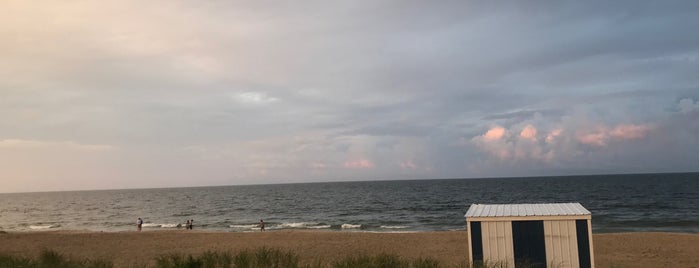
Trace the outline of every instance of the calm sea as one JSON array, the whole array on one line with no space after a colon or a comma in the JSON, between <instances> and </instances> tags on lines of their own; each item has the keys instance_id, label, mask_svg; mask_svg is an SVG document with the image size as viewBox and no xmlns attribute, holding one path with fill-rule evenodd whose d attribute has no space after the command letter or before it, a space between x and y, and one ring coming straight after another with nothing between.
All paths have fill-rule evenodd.
<instances>
[{"instance_id":1,"label":"calm sea","mask_svg":"<svg viewBox=\"0 0 699 268\"><path fill-rule=\"evenodd\" d=\"M189 219L194 219L194 229L200 229L239 232L255 231L260 218L265 220L267 229L319 229L340 231L395 232L465 230L464 215L471 203L526 203L579 202L592 212L594 232L659 231L699 233L699 173L616 175L517 178L347 182L184 188L31 193L0 194L0 231L78 230L111 231L133 230L138 216L145 220L144 229L149 230L177 228Z\"/></svg>"}]
</instances>

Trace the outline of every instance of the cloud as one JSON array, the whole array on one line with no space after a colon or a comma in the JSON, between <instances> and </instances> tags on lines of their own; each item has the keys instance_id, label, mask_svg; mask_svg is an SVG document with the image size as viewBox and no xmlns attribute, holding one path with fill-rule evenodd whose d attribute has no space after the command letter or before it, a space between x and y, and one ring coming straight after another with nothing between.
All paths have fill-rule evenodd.
<instances>
[{"instance_id":1,"label":"cloud","mask_svg":"<svg viewBox=\"0 0 699 268\"><path fill-rule=\"evenodd\" d=\"M578 130L578 134L577 138L580 143L600 147L607 146L610 141L615 140L631 140L644 138L647 134L655 128L651 125L644 125L622 124L612 128L608 128L603 126L597 128L593 130Z\"/></svg>"},{"instance_id":2,"label":"cloud","mask_svg":"<svg viewBox=\"0 0 699 268\"><path fill-rule=\"evenodd\" d=\"M586 145L597 146L602 147L607 145L607 141L608 137L606 129L598 129L596 130L580 130L576 138L579 142Z\"/></svg>"},{"instance_id":3,"label":"cloud","mask_svg":"<svg viewBox=\"0 0 699 268\"><path fill-rule=\"evenodd\" d=\"M697 110L699 110L699 101L696 101L696 103L693 99L687 98L685 98L680 100L678 105L682 113L688 113Z\"/></svg>"},{"instance_id":4,"label":"cloud","mask_svg":"<svg viewBox=\"0 0 699 268\"><path fill-rule=\"evenodd\" d=\"M404 160L406 161L401 161L399 164L399 166L403 169L413 170L417 169L417 165L412 161L414 160Z\"/></svg>"},{"instance_id":5,"label":"cloud","mask_svg":"<svg viewBox=\"0 0 699 268\"><path fill-rule=\"evenodd\" d=\"M552 129L547 135L545 139L545 142L548 144L554 143L557 139L562 134L563 130L564 129Z\"/></svg>"},{"instance_id":6,"label":"cloud","mask_svg":"<svg viewBox=\"0 0 699 268\"><path fill-rule=\"evenodd\" d=\"M91 144L82 144L71 141L46 141L34 140L12 139L0 140L0 149L56 149L89 152L96 152L111 151L117 148L111 145Z\"/></svg>"},{"instance_id":7,"label":"cloud","mask_svg":"<svg viewBox=\"0 0 699 268\"><path fill-rule=\"evenodd\" d=\"M560 126L556 126L552 129L541 134L533 124L527 124L522 127L514 126L509 130L498 126L491 128L482 135L472 138L471 143L484 152L503 161L534 161L551 162L555 157L568 158L573 157L585 149L579 145L601 148L606 147L611 143L627 140L635 140L642 139L656 128L650 125L621 124L611 128L603 126L590 129L576 128L565 130ZM516 137L509 133L519 133ZM574 141L571 147L570 141Z\"/></svg>"},{"instance_id":8,"label":"cloud","mask_svg":"<svg viewBox=\"0 0 699 268\"><path fill-rule=\"evenodd\" d=\"M609 136L613 138L622 139L637 139L644 138L652 129L653 131L653 126L647 125L619 125L614 128L609 132Z\"/></svg>"},{"instance_id":9,"label":"cloud","mask_svg":"<svg viewBox=\"0 0 699 268\"><path fill-rule=\"evenodd\" d=\"M497 126L490 129L483 135L483 139L487 141L492 141L499 140L503 138L506 132L505 128L498 126Z\"/></svg>"},{"instance_id":10,"label":"cloud","mask_svg":"<svg viewBox=\"0 0 699 268\"><path fill-rule=\"evenodd\" d=\"M202 184L227 184L356 179L477 177L675 170L696 170L697 143L699 43L699 8L691 0L667 4L626 2L568 2L557 5L456 1L398 4L392 1L346 2L313 1L300 3L220 2L107 0L98 2L40 3L16 1L0 4L0 124L4 137L21 137L0 141L0 148L17 178L51 178L55 173L64 178L82 177L96 187L110 188ZM90 173L61 159L64 152L90 159L93 169ZM48 167L55 172L37 173L35 166Z\"/></svg>"},{"instance_id":11,"label":"cloud","mask_svg":"<svg viewBox=\"0 0 699 268\"><path fill-rule=\"evenodd\" d=\"M520 138L526 140L532 141L536 141L537 137L537 130L534 126L530 125L527 125L520 133Z\"/></svg>"},{"instance_id":12,"label":"cloud","mask_svg":"<svg viewBox=\"0 0 699 268\"><path fill-rule=\"evenodd\" d=\"M261 92L244 92L233 95L233 98L237 101L247 104L260 104L258 105L274 103L280 100L278 98L269 96L267 93Z\"/></svg>"},{"instance_id":13,"label":"cloud","mask_svg":"<svg viewBox=\"0 0 699 268\"><path fill-rule=\"evenodd\" d=\"M347 161L342 165L346 168L359 169L367 169L374 168L375 166L373 162L367 159L355 159L357 160L351 160Z\"/></svg>"}]
</instances>

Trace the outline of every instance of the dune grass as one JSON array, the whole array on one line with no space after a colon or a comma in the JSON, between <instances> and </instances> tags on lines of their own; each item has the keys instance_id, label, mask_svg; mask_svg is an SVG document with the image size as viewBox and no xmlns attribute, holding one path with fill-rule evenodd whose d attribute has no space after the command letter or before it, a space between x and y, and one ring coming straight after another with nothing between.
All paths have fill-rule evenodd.
<instances>
[{"instance_id":1,"label":"dune grass","mask_svg":"<svg viewBox=\"0 0 699 268\"><path fill-rule=\"evenodd\" d=\"M429 258L405 258L394 255L383 254L375 255L353 255L334 261L330 261L319 259L309 264L301 264L298 254L288 251L263 247L234 253L223 252L208 252L198 255L189 255L173 254L157 257L154 261L157 268L353 268L357 267L366 268L432 268L451 267L442 264L437 260ZM60 268L107 268L114 267L113 262L102 260L78 260L70 258L50 250L45 250L35 259L0 255L0 268L10 267L37 268L53 267ZM465 262L459 267L468 267Z\"/></svg>"},{"instance_id":2,"label":"dune grass","mask_svg":"<svg viewBox=\"0 0 699 268\"><path fill-rule=\"evenodd\" d=\"M33 268L49 268L47 267L56 268L109 268L114 266L111 262L100 260L76 260L64 257L64 256L54 251L45 250L35 259L24 258L9 256L0 256L0 268L10 267Z\"/></svg>"},{"instance_id":3,"label":"dune grass","mask_svg":"<svg viewBox=\"0 0 699 268\"><path fill-rule=\"evenodd\" d=\"M337 261L331 262L325 262L322 260L317 260L310 264L301 264L297 254L290 252L285 252L277 249L263 248L239 252L235 254L208 252L198 256L169 255L157 258L157 267L162 268L232 268L343 268L434 268L445 267L439 261L427 258L407 259L392 255L383 254L374 256L361 255L357 256L349 256Z\"/></svg>"}]
</instances>

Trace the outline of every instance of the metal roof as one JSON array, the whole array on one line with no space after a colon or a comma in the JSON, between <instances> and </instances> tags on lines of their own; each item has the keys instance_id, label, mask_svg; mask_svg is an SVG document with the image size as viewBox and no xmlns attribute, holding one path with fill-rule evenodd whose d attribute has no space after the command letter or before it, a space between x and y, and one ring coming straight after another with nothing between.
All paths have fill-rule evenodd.
<instances>
[{"instance_id":1,"label":"metal roof","mask_svg":"<svg viewBox=\"0 0 699 268\"><path fill-rule=\"evenodd\" d=\"M588 215L592 214L579 203L547 203L543 204L472 204L464 217L514 217L537 216L563 216L584 215Z\"/></svg>"}]
</instances>

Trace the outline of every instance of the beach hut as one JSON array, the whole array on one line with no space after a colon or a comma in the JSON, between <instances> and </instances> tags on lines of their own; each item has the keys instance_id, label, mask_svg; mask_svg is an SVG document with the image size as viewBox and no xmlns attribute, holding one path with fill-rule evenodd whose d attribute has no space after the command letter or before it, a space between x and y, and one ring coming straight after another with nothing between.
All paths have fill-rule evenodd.
<instances>
[{"instance_id":1,"label":"beach hut","mask_svg":"<svg viewBox=\"0 0 699 268\"><path fill-rule=\"evenodd\" d=\"M594 267L594 262L591 223L591 213L579 203L550 203L548 204L472 204L465 215L469 244L469 258L472 263L482 263L489 267L554 267L558 268L573 267L590 268Z\"/></svg>"}]
</instances>

